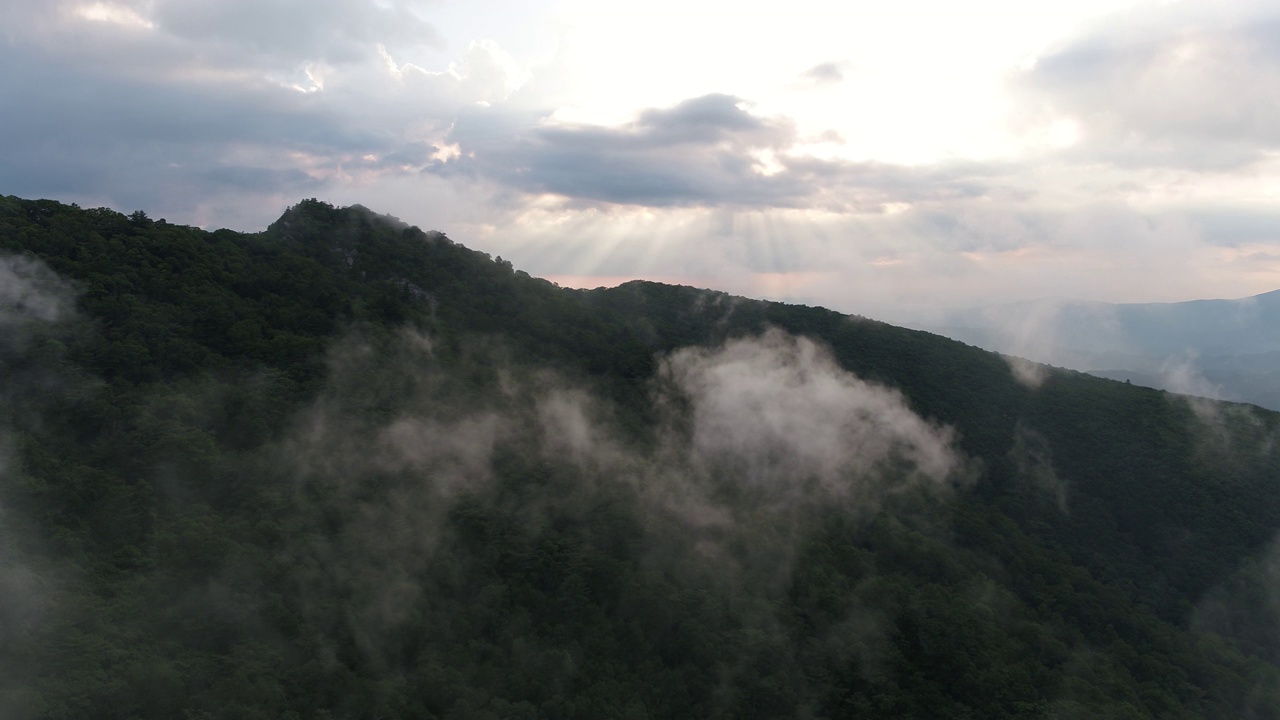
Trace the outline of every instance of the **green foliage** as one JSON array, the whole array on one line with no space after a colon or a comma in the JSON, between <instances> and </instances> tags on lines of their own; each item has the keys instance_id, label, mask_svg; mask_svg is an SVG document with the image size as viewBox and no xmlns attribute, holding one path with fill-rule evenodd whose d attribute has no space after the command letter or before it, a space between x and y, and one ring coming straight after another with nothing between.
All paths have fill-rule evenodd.
<instances>
[{"instance_id":1,"label":"green foliage","mask_svg":"<svg viewBox=\"0 0 1280 720\"><path fill-rule=\"evenodd\" d=\"M445 239L357 207L341 209L310 199L290 209L264 233L205 232L133 214L0 197L0 249L42 262L75 287L75 317L19 324L1 307L0 492L0 715L19 718L1041 717L1271 717L1280 714L1280 642L1274 536L1280 525L1275 415L1240 406L1194 403L1159 392L1052 369L1036 389L1018 384L1003 358L942 338L831 312L647 282L588 292L561 289ZM821 340L846 370L899 391L916 414L953 428L966 462L959 485L945 497L901 496L865 511L833 503L795 516L739 507L734 532L710 524L696 532L651 500L654 477L635 468L657 457L674 428L652 397L662 356L678 348L757 334L772 327ZM547 395L579 387L606 408L614 465L547 448L542 433Z\"/></svg>"}]
</instances>

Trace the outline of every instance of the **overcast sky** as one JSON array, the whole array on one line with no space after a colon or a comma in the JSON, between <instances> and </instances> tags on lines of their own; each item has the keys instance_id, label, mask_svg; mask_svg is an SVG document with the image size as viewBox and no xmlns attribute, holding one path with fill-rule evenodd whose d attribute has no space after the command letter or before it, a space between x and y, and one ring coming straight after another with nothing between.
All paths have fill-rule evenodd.
<instances>
[{"instance_id":1,"label":"overcast sky","mask_svg":"<svg viewBox=\"0 0 1280 720\"><path fill-rule=\"evenodd\" d=\"M367 205L567 285L592 286L641 277L816 304L890 320L904 320L923 309L1052 296L1124 302L1243 296L1280 288L1280 3L1040 1L751 2L552 0L4 0L0 5L0 193L144 211L175 222L256 232L303 197Z\"/></svg>"}]
</instances>

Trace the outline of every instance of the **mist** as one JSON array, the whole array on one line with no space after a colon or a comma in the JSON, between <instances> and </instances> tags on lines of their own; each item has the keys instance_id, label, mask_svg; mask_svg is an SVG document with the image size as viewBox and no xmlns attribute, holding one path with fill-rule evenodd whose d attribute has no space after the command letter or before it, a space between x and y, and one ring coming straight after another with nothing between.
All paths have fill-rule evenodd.
<instances>
[{"instance_id":1,"label":"mist","mask_svg":"<svg viewBox=\"0 0 1280 720\"><path fill-rule=\"evenodd\" d=\"M1200 300L1176 303L1126 304L1048 300L997 305L952 311L922 327L956 339L1008 355L1016 376L1031 388L1044 381L1030 361L1071 368L1103 377L1210 399L1252 403L1272 409L1280 409L1280 376L1275 369L1280 347L1276 340L1280 321L1280 294L1269 293L1235 300Z\"/></svg>"},{"instance_id":2,"label":"mist","mask_svg":"<svg viewBox=\"0 0 1280 720\"><path fill-rule=\"evenodd\" d=\"M792 585L796 558L834 514L856 523L869 522L889 500L928 514L945 502L965 465L950 429L919 418L898 391L863 380L840 368L827 349L813 341L774 330L711 347L681 349L662 357L647 400L656 428L646 441L623 429L634 409L609 402L586 381L515 361L500 341L475 337L465 342L461 361L438 358L431 340L414 331L382 339L352 334L329 351L329 381L317 401L296 416L287 435L266 451L266 463L288 478L294 512L286 521L291 541L281 550L279 570L294 579L296 611L328 635L309 639L334 664L347 637L375 664L404 663L404 632L427 616L451 617L468 597L493 611L492 585L548 549L541 543L570 541L588 567L604 559L637 568L639 586L591 589L591 575L562 575L544 590L550 599L576 587L596 604L646 618L671 603L651 594L661 590L689 596L692 617L728 633L759 633L754 652L784 653L773 660L803 689L787 622L774 608ZM484 635L526 639L493 649L552 688L573 685L580 653L543 634L558 621L526 616L547 601L525 598L530 605ZM870 664L883 635L876 601L850 608L835 626L846 648ZM727 709L739 702L734 677L745 669L732 663L719 669L725 685L714 692ZM453 618L457 629L421 639L420 653L464 640L465 619ZM649 617L655 638L667 636L680 622ZM338 617L331 612L331 598L347 598L351 611ZM413 665L448 662L417 657Z\"/></svg>"},{"instance_id":3,"label":"mist","mask_svg":"<svg viewBox=\"0 0 1280 720\"><path fill-rule=\"evenodd\" d=\"M37 522L18 501L19 489L29 482L17 451L26 436L44 431L51 408L60 394L78 382L76 376L59 372L58 340L66 335L65 322L74 318L75 289L40 262L23 256L0 255L0 375L5 379L0 385L0 714L18 720L31 716L32 710L23 694L23 681L31 670L20 661L43 636L59 586L54 565L45 555L46 549Z\"/></svg>"},{"instance_id":4,"label":"mist","mask_svg":"<svg viewBox=\"0 0 1280 720\"><path fill-rule=\"evenodd\" d=\"M809 339L790 337L775 329L756 339L732 341L719 348L679 350L664 360L659 377L690 405L691 424L686 450L691 466L711 475L720 467L741 487L760 491L769 500L794 503L801 500L842 501L856 510L860 505L875 507L878 493L891 493L916 480L942 485L958 464L949 430L934 426L913 413L899 392L866 382L839 367L828 351ZM893 485L880 483L895 463L901 467Z\"/></svg>"}]
</instances>

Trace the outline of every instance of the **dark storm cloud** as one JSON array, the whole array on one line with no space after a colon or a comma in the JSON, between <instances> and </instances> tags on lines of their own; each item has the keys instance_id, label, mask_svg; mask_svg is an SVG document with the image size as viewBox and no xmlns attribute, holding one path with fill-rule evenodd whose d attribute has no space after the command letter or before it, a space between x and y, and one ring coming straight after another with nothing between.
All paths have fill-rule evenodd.
<instances>
[{"instance_id":1,"label":"dark storm cloud","mask_svg":"<svg viewBox=\"0 0 1280 720\"><path fill-rule=\"evenodd\" d=\"M1257 4L1240 4L1215 15L1180 8L1146 7L1129 16L1124 16L1040 59L1017 83L1025 98L1055 114L1075 119L1081 125L1082 141L1073 151L1122 165L1184 167L1194 169L1232 169L1254 162L1280 147L1280 10Z\"/></svg>"},{"instance_id":2,"label":"dark storm cloud","mask_svg":"<svg viewBox=\"0 0 1280 720\"><path fill-rule=\"evenodd\" d=\"M471 171L529 193L551 193L579 200L651 206L714 206L807 207L867 211L888 203L980 196L994 168L911 168L871 162L861 163L787 155L797 142L795 126L789 119L759 117L744 108L745 100L725 94L709 94L666 108L644 110L632 122L618 126L504 126L494 119L460 123L450 138L476 154L449 172Z\"/></svg>"}]
</instances>

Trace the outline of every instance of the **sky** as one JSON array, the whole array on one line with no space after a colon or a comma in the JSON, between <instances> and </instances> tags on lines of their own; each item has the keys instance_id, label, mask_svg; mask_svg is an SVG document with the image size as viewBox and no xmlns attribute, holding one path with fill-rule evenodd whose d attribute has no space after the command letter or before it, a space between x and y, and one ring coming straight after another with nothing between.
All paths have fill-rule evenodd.
<instances>
[{"instance_id":1,"label":"sky","mask_svg":"<svg viewBox=\"0 0 1280 720\"><path fill-rule=\"evenodd\" d=\"M175 223L258 232L304 197L366 206L513 262L517 267L567 286L591 287L642 278L817 305L896 322L914 322L948 308L1051 297L1126 303L1239 297L1280 289L1280 6L1266 2L923 0L829 2L522 0L6 0L0 6L0 193L148 213Z\"/></svg>"}]
</instances>

